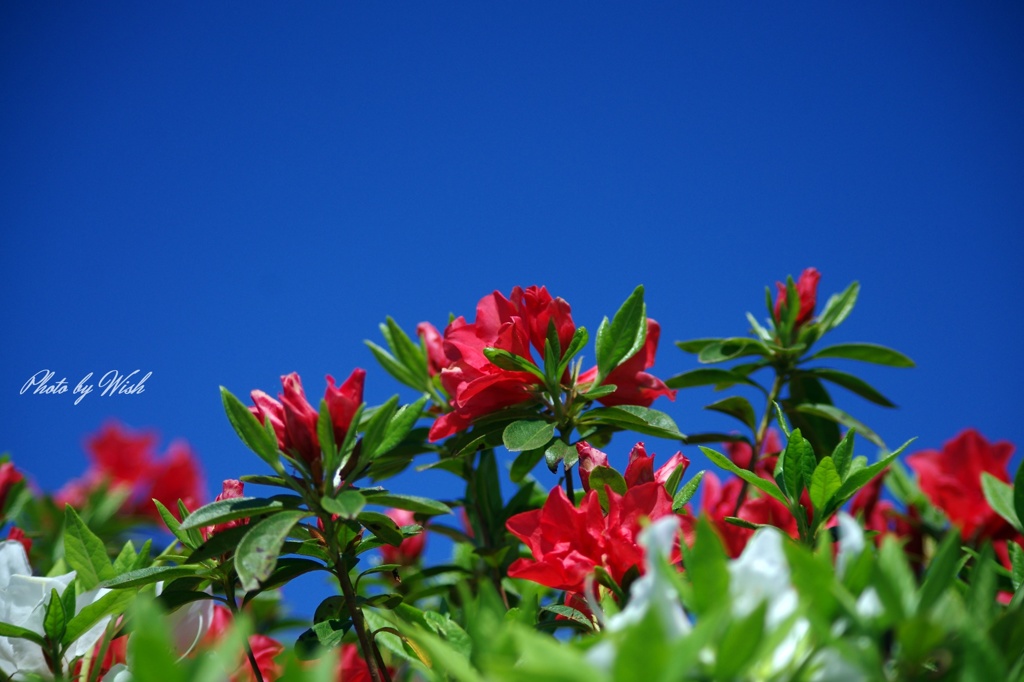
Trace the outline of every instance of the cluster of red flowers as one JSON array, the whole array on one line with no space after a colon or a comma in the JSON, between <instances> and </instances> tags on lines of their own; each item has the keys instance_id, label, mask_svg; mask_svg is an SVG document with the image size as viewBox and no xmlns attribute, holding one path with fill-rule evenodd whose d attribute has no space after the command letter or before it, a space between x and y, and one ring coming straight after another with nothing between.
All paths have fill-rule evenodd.
<instances>
[{"instance_id":1,"label":"cluster of red flowers","mask_svg":"<svg viewBox=\"0 0 1024 682\"><path fill-rule=\"evenodd\" d=\"M283 391L276 400L263 391L255 390L250 394L255 405L249 409L263 423L270 422L276 434L279 448L307 464L317 482L322 482L321 448L317 431L318 409L307 401L299 375L295 372L281 377ZM334 378L330 375L326 376L327 386L324 397L327 404L333 426L335 442L339 444L343 442L356 412L363 401L365 370L356 368L342 385L336 387Z\"/></svg>"},{"instance_id":2,"label":"cluster of red flowers","mask_svg":"<svg viewBox=\"0 0 1024 682\"><path fill-rule=\"evenodd\" d=\"M162 457L156 455L157 435L151 432L132 432L116 422L109 422L95 435L86 440L86 449L91 461L90 467L84 476L68 483L56 495L57 503L81 507L92 492L104 486L114 489L127 489L129 493L124 510L129 515L161 519L153 500L157 500L178 516L177 501L181 500L189 510L197 509L204 502L205 494L201 471L197 459L188 444L183 441L172 442Z\"/></svg>"},{"instance_id":3,"label":"cluster of red flowers","mask_svg":"<svg viewBox=\"0 0 1024 682\"><path fill-rule=\"evenodd\" d=\"M437 441L466 429L476 420L501 409L536 400L543 383L534 373L498 367L485 356L484 348L498 348L538 365L533 358L534 349L542 358L549 325L553 324L562 351L568 347L576 330L569 304L561 298L552 298L544 286L524 289L514 287L509 298L497 291L479 300L474 323L458 317L449 324L442 337L432 325L421 323L417 331L426 341L430 371L440 375L442 384L450 397L451 411L436 419L429 432L430 441ZM648 406L661 394L674 399L675 393L660 380L644 371L653 365L660 329L655 321L649 319L645 346L608 376L605 383L617 385L616 392L599 399L605 405L630 404ZM581 385L593 382L597 374L597 367L582 373L577 379Z\"/></svg>"}]
</instances>

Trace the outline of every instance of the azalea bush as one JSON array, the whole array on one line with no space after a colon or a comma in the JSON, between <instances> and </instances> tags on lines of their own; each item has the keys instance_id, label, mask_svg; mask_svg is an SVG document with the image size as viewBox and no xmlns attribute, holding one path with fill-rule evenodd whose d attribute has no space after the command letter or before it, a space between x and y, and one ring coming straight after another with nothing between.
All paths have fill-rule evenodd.
<instances>
[{"instance_id":1,"label":"azalea bush","mask_svg":"<svg viewBox=\"0 0 1024 682\"><path fill-rule=\"evenodd\" d=\"M180 441L158 456L156 436L110 422L87 441L90 469L55 493L32 490L15 458L0 462L0 511L8 539L0 543L0 679L169 680L774 680L1024 679L1024 474L1008 470L1013 447L965 428L938 451L914 451L911 434L891 434L906 443L895 449L830 395L834 385L877 405L894 406L881 392L850 371L859 361L905 369L914 363L896 350L870 343L829 344L825 337L851 314L859 292L856 282L818 306L819 274L812 268L766 292L766 317L747 316L747 335L677 342L694 360L694 369L666 379L652 374L662 327L648 316L641 286L591 332L574 321L569 303L538 286L482 297L471 320L455 316L443 330L424 321L411 334L389 317L367 347L383 369L417 398L365 405L363 368L316 386L291 372L279 387L222 387L226 425L253 456L212 502L202 499L196 456ZM681 389L717 393L706 409L735 418L736 431L680 430L670 411ZM323 576L313 618L296 621L280 598L280 588L306 573ZM398 494L387 486L395 475L412 482L425 469L440 469L459 482L459 497ZM424 563L427 536L450 540L451 554L441 563ZM665 458L647 450L647 437L678 442L680 450ZM700 449L716 470L693 472L683 448ZM676 414L682 424L699 425L701 414Z\"/></svg>"}]
</instances>

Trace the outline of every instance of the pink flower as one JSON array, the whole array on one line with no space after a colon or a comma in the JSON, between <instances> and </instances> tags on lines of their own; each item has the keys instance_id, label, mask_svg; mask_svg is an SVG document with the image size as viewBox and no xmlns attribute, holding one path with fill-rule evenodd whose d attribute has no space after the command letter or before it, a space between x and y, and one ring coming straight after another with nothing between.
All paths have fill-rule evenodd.
<instances>
[{"instance_id":1,"label":"pink flower","mask_svg":"<svg viewBox=\"0 0 1024 682\"><path fill-rule=\"evenodd\" d=\"M1011 526L989 506L981 487L981 474L986 472L1005 482L1009 482L1007 466L1015 448L1007 441L990 443L975 429L967 429L945 444L942 451L928 450L916 453L907 457L907 465L917 473L921 489L935 506L943 510L965 539L972 540L1004 538L1011 534Z\"/></svg>"},{"instance_id":2,"label":"pink flower","mask_svg":"<svg viewBox=\"0 0 1024 682\"><path fill-rule=\"evenodd\" d=\"M148 478L154 459L157 436L153 431L129 431L114 420L103 425L99 433L86 439L86 449L94 463L90 473L96 474L95 478L105 478L114 485L123 484L133 485Z\"/></svg>"},{"instance_id":3,"label":"pink flower","mask_svg":"<svg viewBox=\"0 0 1024 682\"><path fill-rule=\"evenodd\" d=\"M307 401L299 375L295 372L281 377L284 392L279 395L280 402L261 391L255 390L250 393L255 406L249 408L261 423L270 422L276 434L279 448L307 463L316 475L321 473L321 452L317 430L318 410ZM339 444L344 440L355 414L362 402L365 377L365 370L356 368L341 386L336 386L334 378L330 375L326 376L327 386L324 398L327 403L333 426L335 442Z\"/></svg>"},{"instance_id":4,"label":"pink flower","mask_svg":"<svg viewBox=\"0 0 1024 682\"><path fill-rule=\"evenodd\" d=\"M367 662L361 657L356 644L342 644L336 675L336 679L342 682L371 682L372 678ZM393 675L394 671L389 668L389 674Z\"/></svg>"},{"instance_id":5,"label":"pink flower","mask_svg":"<svg viewBox=\"0 0 1024 682\"><path fill-rule=\"evenodd\" d=\"M452 411L440 416L430 429L429 440L437 441L466 429L477 419L502 409L534 400L541 383L531 372L505 369L493 364L484 354L484 348L498 348L536 364L530 348L542 353L549 323L553 323L563 351L570 344L575 328L568 303L561 299L553 299L544 287L530 287L524 291L516 286L508 299L497 291L478 302L476 320L470 324L460 316L445 329L443 346L447 363L441 371L442 384L450 397Z\"/></svg>"},{"instance_id":6,"label":"pink flower","mask_svg":"<svg viewBox=\"0 0 1024 682\"><path fill-rule=\"evenodd\" d=\"M622 496L608 489L609 510L606 516L601 508L596 491L590 491L584 497L578 509L574 507L560 487L554 488L541 509L520 513L510 518L505 525L510 532L525 543L533 555L533 559L519 558L508 568L509 577L527 579L553 588L582 593L585 580L598 566L603 567L619 585L631 569L643 570L643 551L636 541L644 520L654 520L672 514L672 502L662 484L648 483L631 488Z\"/></svg>"},{"instance_id":7,"label":"pink flower","mask_svg":"<svg viewBox=\"0 0 1024 682\"><path fill-rule=\"evenodd\" d=\"M381 545L380 550L383 563L407 566L418 562L425 548L426 535L425 530L414 536L404 539L399 546ZM412 525L416 523L413 512L399 509L390 509L386 513L399 527L408 525Z\"/></svg>"},{"instance_id":8,"label":"pink flower","mask_svg":"<svg viewBox=\"0 0 1024 682\"><path fill-rule=\"evenodd\" d=\"M606 406L627 405L636 405L648 407L660 396L666 396L671 400L675 399L676 391L668 388L664 382L645 371L653 366L660 335L660 327L655 320L648 318L647 322L648 328L644 346L634 355L609 373L604 381L605 385L614 385L618 388L612 393L597 400ZM580 374L579 383L584 384L596 380L598 370L596 366Z\"/></svg>"},{"instance_id":9,"label":"pink flower","mask_svg":"<svg viewBox=\"0 0 1024 682\"><path fill-rule=\"evenodd\" d=\"M222 487L222 492L216 497L214 501L218 501L243 497L244 484L239 480L231 479L223 480ZM203 528L202 533L204 540L215 534L231 528L249 524L249 518L246 517Z\"/></svg>"},{"instance_id":10,"label":"pink flower","mask_svg":"<svg viewBox=\"0 0 1024 682\"><path fill-rule=\"evenodd\" d=\"M758 461L757 472L764 477L772 478L772 472L777 458L772 456L781 453L783 449L778 432L773 428L768 430L761 448L761 457ZM726 453L735 464L744 469L750 469L751 445L743 441L734 441L722 444ZM767 472L761 472L763 468L767 468ZM761 467L762 463L768 467Z\"/></svg>"},{"instance_id":11,"label":"pink flower","mask_svg":"<svg viewBox=\"0 0 1024 682\"><path fill-rule=\"evenodd\" d=\"M284 645L272 638L258 633L249 637L249 643L262 678L268 682L279 679L283 672L283 667L275 660L284 650ZM232 623L233 618L231 613L224 605L218 604L213 607L213 617L209 627L201 642L207 646L215 646L222 640ZM249 660L244 652L239 652L239 661L237 667L230 677L230 682L254 682L256 678L254 674Z\"/></svg>"},{"instance_id":12,"label":"pink flower","mask_svg":"<svg viewBox=\"0 0 1024 682\"><path fill-rule=\"evenodd\" d=\"M803 271L795 285L799 301L799 311L793 329L797 329L810 321L813 317L816 305L816 295L820 274L815 268L811 267ZM786 284L777 281L777 297L774 309L774 318L777 325L781 322L781 307L785 304L788 294Z\"/></svg>"},{"instance_id":13,"label":"pink flower","mask_svg":"<svg viewBox=\"0 0 1024 682\"><path fill-rule=\"evenodd\" d=\"M2 516L7 497L14 486L23 480L24 476L17 470L12 462L8 461L0 464L0 516Z\"/></svg>"}]
</instances>

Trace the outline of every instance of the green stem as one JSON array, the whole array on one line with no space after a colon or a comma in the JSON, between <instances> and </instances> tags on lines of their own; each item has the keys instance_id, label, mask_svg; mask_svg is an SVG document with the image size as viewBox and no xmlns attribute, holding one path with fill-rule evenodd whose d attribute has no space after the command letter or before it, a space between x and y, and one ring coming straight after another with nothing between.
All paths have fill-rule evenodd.
<instances>
[{"instance_id":1,"label":"green stem","mask_svg":"<svg viewBox=\"0 0 1024 682\"><path fill-rule=\"evenodd\" d=\"M365 620L358 602L356 593L350 578L348 567L337 544L337 530L334 523L329 514L324 514L323 521L328 543L333 560L333 571L337 577L352 620L352 624L373 682L391 682L386 666L383 665L381 656L374 639L367 630Z\"/></svg>"},{"instance_id":2,"label":"green stem","mask_svg":"<svg viewBox=\"0 0 1024 682\"><path fill-rule=\"evenodd\" d=\"M234 621L239 612L235 595L234 582L229 576L224 582L224 586L228 607L232 613ZM264 682L264 681L253 651L248 637L246 637L244 642L247 659L254 675L256 682Z\"/></svg>"},{"instance_id":3,"label":"green stem","mask_svg":"<svg viewBox=\"0 0 1024 682\"><path fill-rule=\"evenodd\" d=\"M774 404L777 400L785 381L786 372L776 366L776 374L766 400L765 409L755 434L755 438L750 459L748 465L748 470L754 473L774 411ZM749 490L749 484L744 479L733 512L732 516L738 516L739 511L743 504Z\"/></svg>"}]
</instances>

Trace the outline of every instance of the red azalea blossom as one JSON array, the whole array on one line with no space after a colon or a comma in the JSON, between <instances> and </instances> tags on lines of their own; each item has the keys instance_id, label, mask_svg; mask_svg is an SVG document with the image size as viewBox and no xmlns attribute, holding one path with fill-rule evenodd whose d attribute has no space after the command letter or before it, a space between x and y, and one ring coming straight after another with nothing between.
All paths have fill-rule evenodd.
<instances>
[{"instance_id":1,"label":"red azalea blossom","mask_svg":"<svg viewBox=\"0 0 1024 682\"><path fill-rule=\"evenodd\" d=\"M648 328L644 346L633 356L610 372L603 382L607 385L614 385L618 388L612 393L597 400L606 406L627 405L636 405L648 407L660 396L667 396L671 400L675 399L676 391L668 388L664 382L645 371L654 365L661 328L655 320L648 318L647 323ZM593 381L597 377L598 367L594 367L580 374L579 380L581 384Z\"/></svg>"},{"instance_id":2,"label":"red azalea blossom","mask_svg":"<svg viewBox=\"0 0 1024 682\"><path fill-rule=\"evenodd\" d=\"M447 363L441 371L441 382L451 399L452 411L440 416L430 428L429 438L433 443L467 428L478 418L504 408L530 401L540 385L540 379L528 372L504 369L490 362L484 354L484 348L497 348L534 362L531 347L542 354L548 325L553 322L562 350L570 344L575 328L568 303L559 298L553 299L544 287L529 287L525 291L516 286L508 299L497 291L478 302L475 322L469 323L462 317L455 319L445 330L443 347Z\"/></svg>"},{"instance_id":3,"label":"red azalea blossom","mask_svg":"<svg viewBox=\"0 0 1024 682\"><path fill-rule=\"evenodd\" d=\"M511 533L524 542L533 554L533 559L519 558L508 568L509 577L527 579L549 587L582 593L586 577L598 566L603 567L619 585L633 567L643 571L643 551L637 542L643 519L654 520L672 514L672 502L663 485L651 482L633 487L622 496L608 489L609 508L606 516L602 510L596 491L590 491L584 497L579 508L575 508L560 487L554 488L541 509L520 513L510 518L505 525Z\"/></svg>"},{"instance_id":4,"label":"red azalea blossom","mask_svg":"<svg viewBox=\"0 0 1024 682\"><path fill-rule=\"evenodd\" d=\"M281 676L284 668L274 660L284 651L284 646L276 640L268 636L256 634L249 637L249 644L252 650L259 670L264 681L271 682ZM213 646L218 644L230 627L233 619L232 615L227 607L217 603L214 608L210 626L202 640L202 645ZM239 664L230 677L230 682L255 682L256 678L254 674L248 657L240 652Z\"/></svg>"},{"instance_id":5,"label":"red azalea blossom","mask_svg":"<svg viewBox=\"0 0 1024 682\"><path fill-rule=\"evenodd\" d=\"M423 339L426 351L428 364L428 375L432 377L439 375L444 368L448 365L448 361L444 351L443 340L439 332L434 325L428 322L422 322L416 327L417 335Z\"/></svg>"},{"instance_id":6,"label":"red azalea blossom","mask_svg":"<svg viewBox=\"0 0 1024 682\"><path fill-rule=\"evenodd\" d=\"M815 268L809 267L802 272L795 286L799 301L799 311L793 329L797 329L810 321L813 317L816 305L816 295L820 274ZM774 309L774 317L776 324L780 324L781 307L785 304L788 294L786 284L777 281L777 297Z\"/></svg>"},{"instance_id":7,"label":"red azalea blossom","mask_svg":"<svg viewBox=\"0 0 1024 682\"><path fill-rule=\"evenodd\" d=\"M628 488L631 488L645 483L656 482L664 485L678 467L682 465L684 474L690 460L679 451L655 472L653 467L654 455L647 455L644 443L639 441L630 452L628 464L623 476ZM585 441L581 441L575 445L579 456L579 471L583 489L590 491L589 480L591 471L598 466L608 466L608 458L605 453L593 447Z\"/></svg>"},{"instance_id":8,"label":"red azalea blossom","mask_svg":"<svg viewBox=\"0 0 1024 682\"><path fill-rule=\"evenodd\" d=\"M723 485L711 471L702 478L702 493L701 512L711 521L722 540L729 557L735 558L739 556L754 533L752 529L740 527L726 521L726 517L734 516L756 524L772 525L793 537L799 537L796 521L785 505L771 497L752 497L753 491L749 490L746 498L736 514L736 505L743 482L740 478L733 478ZM683 515L681 519L684 533L689 541L692 536L696 521L694 515Z\"/></svg>"},{"instance_id":9,"label":"red azalea blossom","mask_svg":"<svg viewBox=\"0 0 1024 682\"><path fill-rule=\"evenodd\" d=\"M361 657L356 644L342 644L335 678L341 682L371 682L372 678L367 662ZM390 668L389 673L393 674Z\"/></svg>"},{"instance_id":10,"label":"red azalea blossom","mask_svg":"<svg viewBox=\"0 0 1024 682\"><path fill-rule=\"evenodd\" d=\"M907 457L907 463L917 474L921 488L933 504L943 510L965 539L1005 538L1012 534L1012 527L988 505L981 486L981 473L986 472L1004 482L1009 482L1007 466L1014 449L1012 444L1005 441L990 443L975 429L967 429L945 444L942 451L929 450L916 453Z\"/></svg>"},{"instance_id":11,"label":"red azalea blossom","mask_svg":"<svg viewBox=\"0 0 1024 682\"><path fill-rule=\"evenodd\" d=\"M768 430L761 448L761 456L758 460L755 470L761 476L771 479L777 457L772 457L782 452L783 448L778 432L773 428ZM727 455L739 468L750 469L750 458L753 450L751 445L743 441L725 442L723 446Z\"/></svg>"},{"instance_id":12,"label":"red azalea blossom","mask_svg":"<svg viewBox=\"0 0 1024 682\"><path fill-rule=\"evenodd\" d=\"M183 440L171 444L165 457L152 465L145 483L136 485L136 491L142 490L139 498L132 511L159 521L161 518L153 500L159 501L181 520L177 504L180 499L191 512L201 506L205 497L203 481L198 462L190 447Z\"/></svg>"},{"instance_id":13,"label":"red azalea blossom","mask_svg":"<svg viewBox=\"0 0 1024 682\"><path fill-rule=\"evenodd\" d=\"M216 497L214 501L219 501L229 499L234 499L243 497L244 484L239 480L231 479L223 480L222 487L222 492ZM237 519L206 527L201 530L204 540L215 534L228 529L249 524L249 517Z\"/></svg>"},{"instance_id":14,"label":"red azalea blossom","mask_svg":"<svg viewBox=\"0 0 1024 682\"><path fill-rule=\"evenodd\" d=\"M315 474L323 474L319 471L321 456L320 444L317 432L318 410L307 401L299 375L294 372L281 377L283 393L279 395L280 402L262 391L255 390L250 393L255 406L249 408L264 425L269 420L276 434L279 448L283 451L297 456L309 465ZM327 386L324 398L327 403L334 430L335 443L340 443L344 440L356 411L362 402L365 377L365 370L356 368L341 386L336 386L334 378L330 375L326 376Z\"/></svg>"},{"instance_id":15,"label":"red azalea blossom","mask_svg":"<svg viewBox=\"0 0 1024 682\"><path fill-rule=\"evenodd\" d=\"M138 482L148 479L153 462L158 435L150 431L133 432L126 429L118 422L108 422L101 429L99 433L86 439L86 449L93 462L92 472L110 481L113 485L124 484L133 485Z\"/></svg>"},{"instance_id":16,"label":"red azalea blossom","mask_svg":"<svg viewBox=\"0 0 1024 682\"><path fill-rule=\"evenodd\" d=\"M14 485L20 482L24 479L23 475L17 470L12 462L8 461L0 464L0 513L2 513L7 497Z\"/></svg>"},{"instance_id":17,"label":"red azalea blossom","mask_svg":"<svg viewBox=\"0 0 1024 682\"><path fill-rule=\"evenodd\" d=\"M385 545L380 546L381 557L385 564L399 564L405 566L415 564L419 559L425 549L426 535L425 530L414 536L404 539L399 546ZM390 509L386 513L399 527L416 524L413 512L399 509Z\"/></svg>"},{"instance_id":18,"label":"red azalea blossom","mask_svg":"<svg viewBox=\"0 0 1024 682\"><path fill-rule=\"evenodd\" d=\"M23 530L17 527L13 526L8 531L7 540L13 540L21 543L24 548L27 556L31 552L32 544L33 544L31 539L27 538Z\"/></svg>"}]
</instances>

